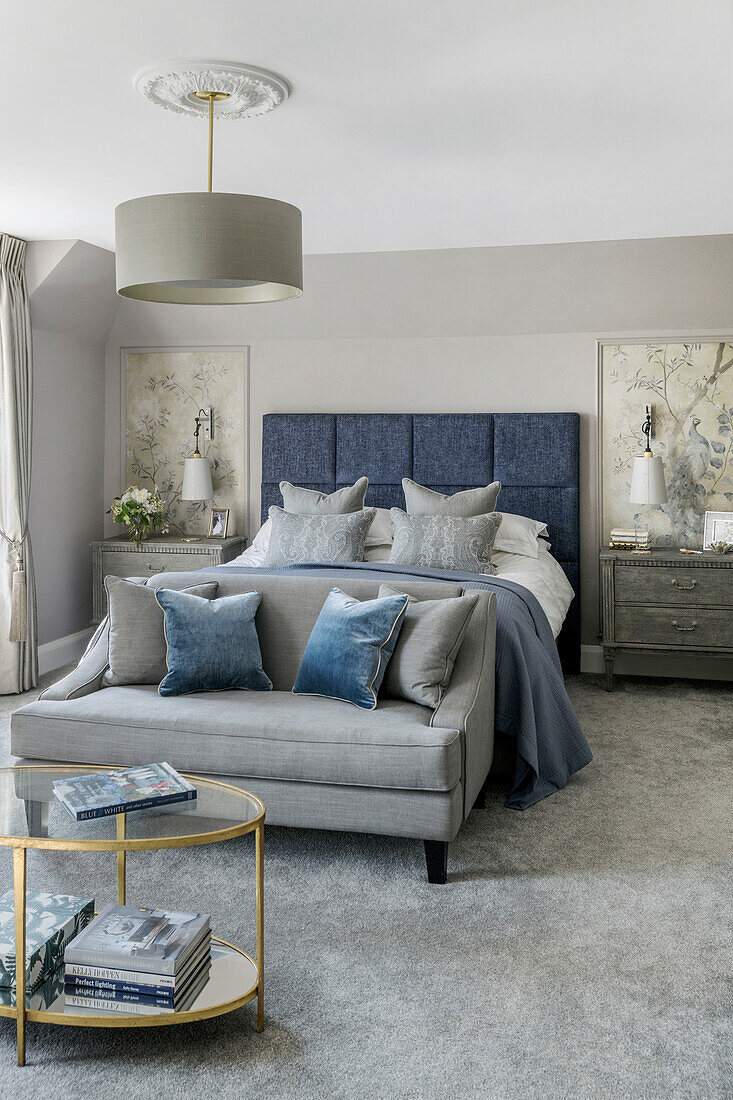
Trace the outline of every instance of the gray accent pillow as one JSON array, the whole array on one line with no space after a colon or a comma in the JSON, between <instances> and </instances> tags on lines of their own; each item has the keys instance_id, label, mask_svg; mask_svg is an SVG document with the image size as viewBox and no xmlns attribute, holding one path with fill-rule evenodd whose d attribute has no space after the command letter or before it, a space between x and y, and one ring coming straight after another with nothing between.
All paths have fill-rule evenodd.
<instances>
[{"instance_id":1,"label":"gray accent pillow","mask_svg":"<svg viewBox=\"0 0 733 1100\"><path fill-rule=\"evenodd\" d=\"M423 486L407 478L403 478L402 483L405 499L407 513L411 515L441 515L461 517L472 517L494 512L501 487L501 483L497 481L483 487L458 492L452 495L445 495Z\"/></svg>"},{"instance_id":2,"label":"gray accent pillow","mask_svg":"<svg viewBox=\"0 0 733 1100\"><path fill-rule=\"evenodd\" d=\"M460 517L436 515L409 515L394 507L390 512L394 528L394 539L389 559L391 563L488 574L496 574L496 567L490 562L495 537L501 523L501 516L498 512L472 517Z\"/></svg>"},{"instance_id":3,"label":"gray accent pillow","mask_svg":"<svg viewBox=\"0 0 733 1100\"><path fill-rule=\"evenodd\" d=\"M283 500L283 508L287 513L329 515L354 513L363 509L368 483L368 477L361 477L351 486L347 486L328 494L296 486L286 481L280 481L280 489Z\"/></svg>"},{"instance_id":4,"label":"gray accent pillow","mask_svg":"<svg viewBox=\"0 0 733 1100\"><path fill-rule=\"evenodd\" d=\"M436 709L451 679L455 662L471 616L478 601L478 596L473 593L457 597L419 601L410 595L396 647L388 665L382 687L386 694ZM383 584L379 590L378 598L403 594L389 585Z\"/></svg>"},{"instance_id":5,"label":"gray accent pillow","mask_svg":"<svg viewBox=\"0 0 733 1100\"><path fill-rule=\"evenodd\" d=\"M376 509L364 509L355 513L328 515L291 514L276 506L271 506L268 513L272 523L271 534L263 566L279 566L307 562L321 562L330 564L363 560L366 536L376 513Z\"/></svg>"},{"instance_id":6,"label":"gray accent pillow","mask_svg":"<svg viewBox=\"0 0 733 1100\"><path fill-rule=\"evenodd\" d=\"M164 614L155 598L155 588L146 586L145 578L136 579L122 578L109 575L104 580L108 598L109 634L108 651L109 670L104 675L104 686L121 686L127 684L159 684L168 672L166 656L167 650L164 628ZM218 590L218 580L189 587L183 590L192 595L211 600Z\"/></svg>"}]
</instances>

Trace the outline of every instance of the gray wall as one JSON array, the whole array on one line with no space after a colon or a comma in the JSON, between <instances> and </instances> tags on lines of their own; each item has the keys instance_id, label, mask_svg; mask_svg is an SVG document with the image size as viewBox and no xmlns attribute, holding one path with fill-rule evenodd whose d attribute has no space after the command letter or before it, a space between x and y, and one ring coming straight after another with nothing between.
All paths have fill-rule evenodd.
<instances>
[{"instance_id":1,"label":"gray wall","mask_svg":"<svg viewBox=\"0 0 733 1100\"><path fill-rule=\"evenodd\" d=\"M262 414L274 411L492 411L575 410L581 413L583 634L586 645L597 641L597 419L596 338L733 334L733 235L542 246L306 257L304 297L289 303L246 307L178 307L121 300L107 350L107 432L105 500L121 488L119 348L127 346L244 345L251 346L249 429L251 484L250 536L257 527Z\"/></svg>"},{"instance_id":2,"label":"gray wall","mask_svg":"<svg viewBox=\"0 0 733 1100\"><path fill-rule=\"evenodd\" d=\"M28 273L34 353L34 425L30 520L37 585L39 645L53 642L89 628L91 617L91 569L90 540L102 537L104 522L104 459L105 345L116 307L114 287L114 258L111 252L80 242L34 242L30 244ZM75 654L62 648L56 656L61 663ZM41 666L52 667L57 661L50 656Z\"/></svg>"}]
</instances>

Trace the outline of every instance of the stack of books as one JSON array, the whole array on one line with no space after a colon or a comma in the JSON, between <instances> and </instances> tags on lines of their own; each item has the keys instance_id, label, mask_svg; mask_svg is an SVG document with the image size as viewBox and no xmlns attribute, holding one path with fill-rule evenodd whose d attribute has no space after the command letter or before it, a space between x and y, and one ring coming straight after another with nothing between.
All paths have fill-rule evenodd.
<instances>
[{"instance_id":1,"label":"stack of books","mask_svg":"<svg viewBox=\"0 0 733 1100\"><path fill-rule=\"evenodd\" d=\"M53 785L55 797L61 802L76 821L80 821L193 800L197 797L197 790L166 762L77 776L55 781Z\"/></svg>"},{"instance_id":2,"label":"stack of books","mask_svg":"<svg viewBox=\"0 0 733 1100\"><path fill-rule=\"evenodd\" d=\"M108 905L69 946L65 953L65 1004L67 1009L93 1015L117 1013L148 1014L180 1012L190 1007L208 980L211 963L210 919L208 915L155 909L147 910L126 906Z\"/></svg>"},{"instance_id":3,"label":"stack of books","mask_svg":"<svg viewBox=\"0 0 733 1100\"><path fill-rule=\"evenodd\" d=\"M650 547L650 537L649 530L640 528L631 529L611 528L609 547L613 549L638 550L648 550Z\"/></svg>"},{"instance_id":4,"label":"stack of books","mask_svg":"<svg viewBox=\"0 0 733 1100\"><path fill-rule=\"evenodd\" d=\"M26 897L25 985L28 993L34 992L58 968L62 967L65 949L75 936L91 922L94 916L94 899L74 896L28 891ZM16 970L14 896L13 891L9 891L0 897L0 988L13 996L16 985Z\"/></svg>"}]
</instances>

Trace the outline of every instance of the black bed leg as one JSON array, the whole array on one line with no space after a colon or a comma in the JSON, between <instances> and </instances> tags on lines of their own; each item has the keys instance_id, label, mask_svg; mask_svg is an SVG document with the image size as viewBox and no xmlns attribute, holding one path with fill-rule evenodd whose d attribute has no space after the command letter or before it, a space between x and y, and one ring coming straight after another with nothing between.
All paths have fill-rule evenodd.
<instances>
[{"instance_id":1,"label":"black bed leg","mask_svg":"<svg viewBox=\"0 0 733 1100\"><path fill-rule=\"evenodd\" d=\"M424 840L428 882L432 884L445 884L447 880L447 864L448 842Z\"/></svg>"}]
</instances>

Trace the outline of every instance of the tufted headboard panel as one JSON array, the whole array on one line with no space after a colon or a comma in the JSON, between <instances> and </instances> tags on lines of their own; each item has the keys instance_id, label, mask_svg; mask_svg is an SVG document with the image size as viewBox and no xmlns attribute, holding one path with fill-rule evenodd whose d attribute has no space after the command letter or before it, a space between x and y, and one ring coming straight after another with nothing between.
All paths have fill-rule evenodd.
<instances>
[{"instance_id":1,"label":"tufted headboard panel","mask_svg":"<svg viewBox=\"0 0 733 1100\"><path fill-rule=\"evenodd\" d=\"M405 476L442 493L452 493L499 480L503 484L499 500L500 509L547 522L553 551L577 593L557 643L567 672L578 670L580 655L579 592L579 415L575 413L472 413L408 414L386 413L276 413L263 416L261 511L263 523L272 504L282 504L278 483L283 480L329 493L366 475L370 481L366 504L378 507L405 507L401 481Z\"/></svg>"}]
</instances>

